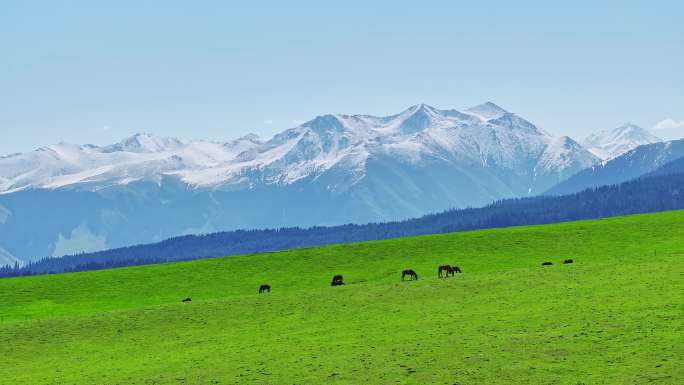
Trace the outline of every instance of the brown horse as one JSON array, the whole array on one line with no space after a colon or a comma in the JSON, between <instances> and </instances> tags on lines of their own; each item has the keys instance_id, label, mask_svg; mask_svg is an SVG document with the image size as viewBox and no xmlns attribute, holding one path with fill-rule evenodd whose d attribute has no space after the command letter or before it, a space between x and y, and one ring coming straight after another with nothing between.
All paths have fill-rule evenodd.
<instances>
[{"instance_id":1,"label":"brown horse","mask_svg":"<svg viewBox=\"0 0 684 385\"><path fill-rule=\"evenodd\" d=\"M343 276L338 274L333 277L331 284L331 286L335 286L344 285L343 278Z\"/></svg>"},{"instance_id":2,"label":"brown horse","mask_svg":"<svg viewBox=\"0 0 684 385\"><path fill-rule=\"evenodd\" d=\"M438 268L438 277L441 278L443 277L443 272L445 273L444 277L454 276L454 269L449 265L440 265Z\"/></svg>"},{"instance_id":3,"label":"brown horse","mask_svg":"<svg viewBox=\"0 0 684 385\"><path fill-rule=\"evenodd\" d=\"M410 269L406 269L402 271L401 281L402 280L403 282L406 276L407 276L412 280L418 280L418 276L416 272L414 270Z\"/></svg>"},{"instance_id":4,"label":"brown horse","mask_svg":"<svg viewBox=\"0 0 684 385\"><path fill-rule=\"evenodd\" d=\"M270 293L271 291L271 286L267 284L261 284L259 290L259 294L266 292Z\"/></svg>"}]
</instances>

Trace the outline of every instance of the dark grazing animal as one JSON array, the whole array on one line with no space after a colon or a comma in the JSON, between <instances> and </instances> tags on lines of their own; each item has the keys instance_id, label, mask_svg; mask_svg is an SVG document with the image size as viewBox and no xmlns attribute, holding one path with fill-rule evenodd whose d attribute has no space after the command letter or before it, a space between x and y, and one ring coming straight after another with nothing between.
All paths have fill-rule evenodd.
<instances>
[{"instance_id":1,"label":"dark grazing animal","mask_svg":"<svg viewBox=\"0 0 684 385\"><path fill-rule=\"evenodd\" d=\"M270 293L271 289L271 286L267 284L261 284L259 290L259 294L266 292Z\"/></svg>"},{"instance_id":2,"label":"dark grazing animal","mask_svg":"<svg viewBox=\"0 0 684 385\"><path fill-rule=\"evenodd\" d=\"M411 280L418 280L418 276L416 272L412 269L406 269L402 271L401 281L402 279L402 282L407 275Z\"/></svg>"},{"instance_id":3,"label":"dark grazing animal","mask_svg":"<svg viewBox=\"0 0 684 385\"><path fill-rule=\"evenodd\" d=\"M338 274L333 277L331 284L331 286L335 286L344 285L343 278L343 276Z\"/></svg>"},{"instance_id":4,"label":"dark grazing animal","mask_svg":"<svg viewBox=\"0 0 684 385\"><path fill-rule=\"evenodd\" d=\"M542 266L549 266L553 265L552 262L550 262L546 261L548 262L544 262L543 261Z\"/></svg>"},{"instance_id":5,"label":"dark grazing animal","mask_svg":"<svg viewBox=\"0 0 684 385\"><path fill-rule=\"evenodd\" d=\"M574 262L573 259L565 259L563 262L563 264L572 264Z\"/></svg>"},{"instance_id":6,"label":"dark grazing animal","mask_svg":"<svg viewBox=\"0 0 684 385\"><path fill-rule=\"evenodd\" d=\"M453 273L462 273L461 269L457 266L451 266L453 271L455 272Z\"/></svg>"},{"instance_id":7,"label":"dark grazing animal","mask_svg":"<svg viewBox=\"0 0 684 385\"><path fill-rule=\"evenodd\" d=\"M191 302L191 298L189 297L184 299L183 298L182 302Z\"/></svg>"},{"instance_id":8,"label":"dark grazing animal","mask_svg":"<svg viewBox=\"0 0 684 385\"><path fill-rule=\"evenodd\" d=\"M454 269L449 265L440 265L438 268L438 277L441 278L443 277L443 273L445 273L445 277L454 276Z\"/></svg>"}]
</instances>

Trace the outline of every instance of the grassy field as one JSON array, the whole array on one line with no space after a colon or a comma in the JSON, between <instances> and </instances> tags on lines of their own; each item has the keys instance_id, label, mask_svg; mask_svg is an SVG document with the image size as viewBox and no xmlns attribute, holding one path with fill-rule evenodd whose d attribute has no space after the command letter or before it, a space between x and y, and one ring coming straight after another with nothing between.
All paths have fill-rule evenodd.
<instances>
[{"instance_id":1,"label":"grassy field","mask_svg":"<svg viewBox=\"0 0 684 385\"><path fill-rule=\"evenodd\" d=\"M0 280L0 384L492 384L684 384L684 210L599 220L417 237L112 270ZM448 279L437 279L436 268L439 263L459 264L464 273ZM417 282L399 282L400 271L410 266L421 276ZM346 286L330 288L330 278L337 273L344 274ZM261 282L270 282L274 292L260 296L256 293ZM574 258L574 265L559 264L564 258ZM539 266L546 259L555 263L550 267ZM191 296L191 303L180 303L180 299Z\"/></svg>"}]
</instances>

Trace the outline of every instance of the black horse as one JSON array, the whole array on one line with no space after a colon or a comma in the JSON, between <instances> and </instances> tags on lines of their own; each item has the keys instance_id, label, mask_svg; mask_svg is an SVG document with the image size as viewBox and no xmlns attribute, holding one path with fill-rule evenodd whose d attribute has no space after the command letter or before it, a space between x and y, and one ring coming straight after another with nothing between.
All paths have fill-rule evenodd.
<instances>
[{"instance_id":1,"label":"black horse","mask_svg":"<svg viewBox=\"0 0 684 385\"><path fill-rule=\"evenodd\" d=\"M550 266L554 264L551 262L545 261L547 262L543 262L542 265L543 266Z\"/></svg>"},{"instance_id":2,"label":"black horse","mask_svg":"<svg viewBox=\"0 0 684 385\"><path fill-rule=\"evenodd\" d=\"M418 280L418 276L416 272L414 270L410 269L406 269L402 271L402 272L401 280L403 281L407 275L411 280Z\"/></svg>"},{"instance_id":3,"label":"black horse","mask_svg":"<svg viewBox=\"0 0 684 385\"><path fill-rule=\"evenodd\" d=\"M449 265L440 265L438 268L438 277L441 278L443 277L443 273L445 273L444 277L454 276L454 269Z\"/></svg>"},{"instance_id":4,"label":"black horse","mask_svg":"<svg viewBox=\"0 0 684 385\"><path fill-rule=\"evenodd\" d=\"M574 262L573 259L565 259L563 262L563 264L572 264Z\"/></svg>"},{"instance_id":5,"label":"black horse","mask_svg":"<svg viewBox=\"0 0 684 385\"><path fill-rule=\"evenodd\" d=\"M191 298L189 297L188 297L184 299L183 298L182 302L191 302Z\"/></svg>"},{"instance_id":6,"label":"black horse","mask_svg":"<svg viewBox=\"0 0 684 385\"><path fill-rule=\"evenodd\" d=\"M459 267L454 265L455 266L451 266L453 271L455 272L453 273L462 273L461 269Z\"/></svg>"},{"instance_id":7,"label":"black horse","mask_svg":"<svg viewBox=\"0 0 684 385\"><path fill-rule=\"evenodd\" d=\"M331 284L331 286L335 286L344 285L343 278L343 276L338 274L333 277Z\"/></svg>"},{"instance_id":8,"label":"black horse","mask_svg":"<svg viewBox=\"0 0 684 385\"><path fill-rule=\"evenodd\" d=\"M266 292L270 293L271 291L271 286L267 284L261 284L259 290L259 294Z\"/></svg>"}]
</instances>

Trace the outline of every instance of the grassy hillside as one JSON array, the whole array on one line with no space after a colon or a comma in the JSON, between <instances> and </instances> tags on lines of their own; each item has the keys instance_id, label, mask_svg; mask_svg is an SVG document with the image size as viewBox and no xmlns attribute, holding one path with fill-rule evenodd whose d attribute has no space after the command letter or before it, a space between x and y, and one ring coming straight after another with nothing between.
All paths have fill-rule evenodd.
<instances>
[{"instance_id":1,"label":"grassy hillside","mask_svg":"<svg viewBox=\"0 0 684 385\"><path fill-rule=\"evenodd\" d=\"M433 384L684 384L684 210L600 220L419 237L287 251L248 256L70 274L0 280L0 384ZM465 272L455 278L436 279L436 266L441 263L458 264ZM418 271L420 281L399 282L399 272L408 266ZM330 288L329 281L334 273L344 274L347 286ZM274 291L266 296L255 294L261 282L271 283ZM560 265L563 258L574 258L574 265ZM552 260L555 266L541 268L541 261ZM189 296L192 303L179 302Z\"/></svg>"}]
</instances>

